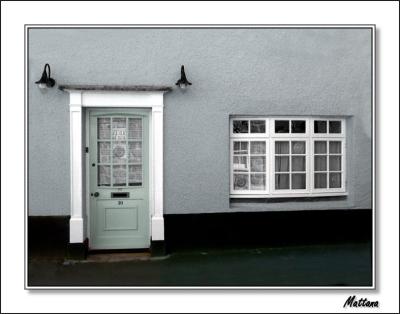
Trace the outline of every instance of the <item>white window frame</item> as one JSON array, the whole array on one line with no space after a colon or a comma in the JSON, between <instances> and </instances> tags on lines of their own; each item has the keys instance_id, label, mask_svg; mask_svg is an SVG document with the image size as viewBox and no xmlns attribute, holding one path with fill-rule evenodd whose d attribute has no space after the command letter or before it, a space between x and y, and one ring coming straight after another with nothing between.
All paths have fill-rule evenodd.
<instances>
[{"instance_id":1,"label":"white window frame","mask_svg":"<svg viewBox=\"0 0 400 314\"><path fill-rule=\"evenodd\" d=\"M346 128L345 119L335 118L326 118L322 117L322 118L315 117L315 118L310 119L310 126L312 137L318 137L327 138L325 137L334 138L340 138L345 137L346 132ZM314 133L314 121L326 121L327 123L327 133ZM329 122L332 121L338 121L342 122L341 125L341 133L329 133Z\"/></svg>"},{"instance_id":2,"label":"white window frame","mask_svg":"<svg viewBox=\"0 0 400 314\"><path fill-rule=\"evenodd\" d=\"M312 193L344 193L346 190L346 152L345 139L337 137L320 137L316 138L313 138L311 147L312 151L311 150L312 155L311 162L311 181ZM317 141L327 141L327 154L326 152L327 160L327 171L321 171L327 173L327 188L314 188L314 176L315 172L314 165L314 143ZM341 172L340 170L341 176L341 188L329 188L329 172L340 172L338 171L329 171L329 155L330 157L329 148L329 141L336 141L334 142L341 141Z\"/></svg>"},{"instance_id":3,"label":"white window frame","mask_svg":"<svg viewBox=\"0 0 400 314\"><path fill-rule=\"evenodd\" d=\"M238 137L236 138L232 138L230 142L230 146L231 154L230 162L231 166L230 177L231 186L230 191L231 194L242 195L260 195L269 194L269 179L268 175L270 159L269 152L269 140L264 137L262 138L252 138L247 140L243 138ZM250 152L251 142L255 142L262 141L266 142L266 150L265 157L266 155L265 174L266 175L265 182L266 187L265 190L234 190L233 187L234 176L233 163L233 159L236 155L233 154L233 143L237 141L243 141L249 143L248 148L248 167L249 171L247 173L249 176L249 187L251 184L251 177L250 162L251 156Z\"/></svg>"},{"instance_id":4,"label":"white window frame","mask_svg":"<svg viewBox=\"0 0 400 314\"><path fill-rule=\"evenodd\" d=\"M230 198L275 198L298 197L310 197L339 196L348 195L346 188L346 119L341 117L323 117L316 116L312 117L292 116L230 116ZM259 140L266 141L266 190L234 190L233 172L233 142L240 140L249 142ZM306 147L306 172L306 189L295 189L275 190L275 141L305 141ZM319 140L326 141L329 148L329 141L339 141L342 143L341 160L341 188L329 188L329 162L327 161L327 188L319 189L314 188L314 142ZM250 131L250 120L265 120L266 124L266 132L257 134L247 133L233 133L233 121L237 120L249 120L249 133ZM306 128L305 133L291 133L291 120L306 120ZM289 120L289 133L275 133L275 120ZM314 120L322 120L327 121L327 133L314 133ZM329 133L329 121L341 121L341 133ZM329 149L327 152L327 160L329 159ZM293 172L289 168L289 176ZM249 174L250 172L250 157L249 159ZM249 186L250 184L250 175L249 177ZM289 155L291 157L291 149ZM250 144L248 149L250 150Z\"/></svg>"},{"instance_id":5,"label":"white window frame","mask_svg":"<svg viewBox=\"0 0 400 314\"><path fill-rule=\"evenodd\" d=\"M291 194L302 195L306 193L310 193L310 189L309 180L310 174L309 172L310 170L308 157L310 153L309 149L309 142L308 138L302 137L278 137L271 140L270 158L272 159L271 163L270 182L271 190L271 194L276 195L284 195ZM289 157L289 187L291 184L291 176L292 172L291 167L291 159L292 155L291 150L291 145L292 141L300 141L305 142L305 147L306 151L305 156L305 165L306 185L305 189L276 189L275 186L275 143L280 141L289 141L289 154L285 155Z\"/></svg>"},{"instance_id":6,"label":"white window frame","mask_svg":"<svg viewBox=\"0 0 400 314\"><path fill-rule=\"evenodd\" d=\"M242 137L249 138L264 138L269 135L269 120L268 118L258 117L244 117L242 118L240 117L230 118L230 132L231 138L244 138ZM249 133L233 133L233 122L236 121L242 121L246 119L249 123ZM250 133L250 128L251 128L250 124L250 120L263 121L265 121L265 133Z\"/></svg>"}]
</instances>

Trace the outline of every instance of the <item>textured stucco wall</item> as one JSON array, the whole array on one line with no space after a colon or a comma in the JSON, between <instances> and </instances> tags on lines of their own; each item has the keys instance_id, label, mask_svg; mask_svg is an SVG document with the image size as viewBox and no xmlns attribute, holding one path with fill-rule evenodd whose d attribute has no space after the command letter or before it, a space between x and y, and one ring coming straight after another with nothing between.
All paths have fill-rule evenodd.
<instances>
[{"instance_id":1,"label":"textured stucco wall","mask_svg":"<svg viewBox=\"0 0 400 314\"><path fill-rule=\"evenodd\" d=\"M180 75L180 65L185 63L187 76L194 84L184 93L176 90L165 95L165 133L164 172L165 214L239 211L371 208L371 29L61 29L30 29L29 37L29 214L34 215L68 215L70 203L69 170L69 123L68 94L55 88L42 92L33 83L38 79L46 62L51 64L53 77L60 83L107 84L152 84L173 85ZM284 202L244 202L229 204L229 118L231 114L278 115L344 115L349 116L347 138L347 174L348 197Z\"/></svg>"}]
</instances>

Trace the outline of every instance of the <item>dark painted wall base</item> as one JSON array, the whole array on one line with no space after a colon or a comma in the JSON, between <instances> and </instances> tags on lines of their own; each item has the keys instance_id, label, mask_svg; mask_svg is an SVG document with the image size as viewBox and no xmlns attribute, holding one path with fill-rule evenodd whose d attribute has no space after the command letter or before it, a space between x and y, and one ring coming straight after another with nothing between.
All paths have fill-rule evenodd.
<instances>
[{"instance_id":1,"label":"dark painted wall base","mask_svg":"<svg viewBox=\"0 0 400 314\"><path fill-rule=\"evenodd\" d=\"M152 258L153 257L157 257L164 256L167 254L166 245L165 241L151 241L151 246L150 250Z\"/></svg>"},{"instance_id":2,"label":"dark painted wall base","mask_svg":"<svg viewBox=\"0 0 400 314\"><path fill-rule=\"evenodd\" d=\"M82 260L87 258L88 252L88 244L87 240L83 243L68 243L67 248L67 257L68 259L77 260Z\"/></svg>"},{"instance_id":3,"label":"dark painted wall base","mask_svg":"<svg viewBox=\"0 0 400 314\"><path fill-rule=\"evenodd\" d=\"M245 212L232 213L169 215L165 215L165 237L168 251L184 249L200 248L257 247L273 247L299 245L364 242L372 242L372 209L363 210L334 210L279 212Z\"/></svg>"},{"instance_id":4,"label":"dark painted wall base","mask_svg":"<svg viewBox=\"0 0 400 314\"><path fill-rule=\"evenodd\" d=\"M372 212L370 208L365 210L339 210L317 211L281 212L238 213L206 214L165 215L165 241L151 241L151 256L161 256L174 251L183 249L214 248L263 247L340 243L368 242L372 243ZM69 244L69 217L52 216L44 217L31 216L28 220L28 239L29 257L42 254L65 256L75 259L87 257L87 244Z\"/></svg>"},{"instance_id":5,"label":"dark painted wall base","mask_svg":"<svg viewBox=\"0 0 400 314\"><path fill-rule=\"evenodd\" d=\"M67 247L69 240L69 216L29 216L27 228L28 238L27 242L28 250L28 258L57 258L66 256L67 252Z\"/></svg>"}]
</instances>

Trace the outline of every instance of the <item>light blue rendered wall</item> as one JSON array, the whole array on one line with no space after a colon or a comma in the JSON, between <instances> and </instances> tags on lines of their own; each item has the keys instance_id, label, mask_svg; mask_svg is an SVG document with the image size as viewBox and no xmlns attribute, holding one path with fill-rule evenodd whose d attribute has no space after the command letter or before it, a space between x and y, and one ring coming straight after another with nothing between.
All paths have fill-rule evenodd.
<instances>
[{"instance_id":1,"label":"light blue rendered wall","mask_svg":"<svg viewBox=\"0 0 400 314\"><path fill-rule=\"evenodd\" d=\"M173 85L180 75L180 65L185 63L187 76L194 83L185 93L175 90L165 95L164 209L166 214L244 211L371 208L371 29L85 29L30 29L29 34L29 215L68 215L70 203L69 170L69 121L68 94L55 88L44 91L39 90L34 83L40 76L45 62L50 63L53 76L59 84L128 84ZM229 114L274 115L349 115L347 138L347 175L348 197L298 201L229 203Z\"/></svg>"}]
</instances>

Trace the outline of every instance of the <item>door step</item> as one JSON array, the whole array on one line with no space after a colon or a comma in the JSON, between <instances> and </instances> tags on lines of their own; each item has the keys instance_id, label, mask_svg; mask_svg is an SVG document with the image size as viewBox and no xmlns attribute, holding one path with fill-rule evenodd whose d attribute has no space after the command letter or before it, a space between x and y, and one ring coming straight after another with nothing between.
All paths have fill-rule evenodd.
<instances>
[{"instance_id":1,"label":"door step","mask_svg":"<svg viewBox=\"0 0 400 314\"><path fill-rule=\"evenodd\" d=\"M131 261L143 260L141 261L149 260L151 256L150 252L146 251L147 252L125 252L119 253L115 252L99 253L91 253L90 251L87 257L86 262L92 262L101 263Z\"/></svg>"}]
</instances>

